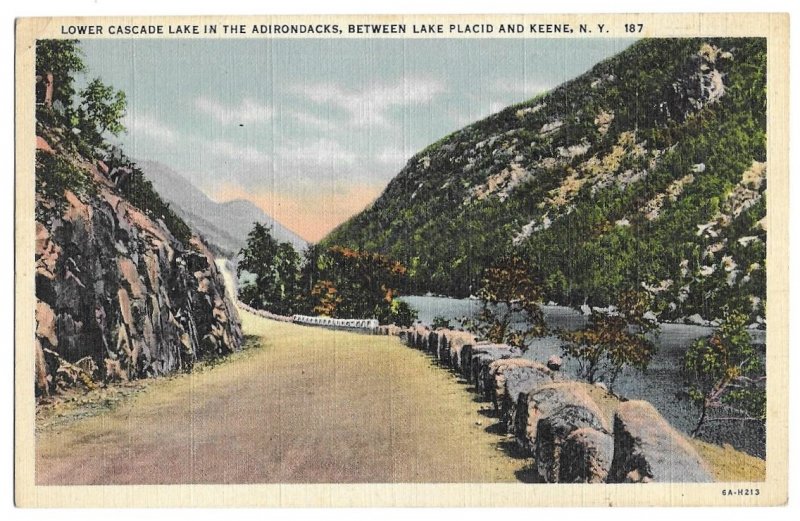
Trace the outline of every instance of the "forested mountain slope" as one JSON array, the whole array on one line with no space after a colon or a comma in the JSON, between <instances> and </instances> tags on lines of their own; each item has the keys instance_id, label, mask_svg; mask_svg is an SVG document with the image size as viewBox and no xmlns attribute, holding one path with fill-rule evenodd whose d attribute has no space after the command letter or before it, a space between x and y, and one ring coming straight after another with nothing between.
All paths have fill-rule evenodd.
<instances>
[{"instance_id":1,"label":"forested mountain slope","mask_svg":"<svg viewBox=\"0 0 800 521\"><path fill-rule=\"evenodd\" d=\"M642 287L654 294L662 318L684 317L697 313L708 319L718 317L724 304L735 305L750 313L753 320L764 316L766 231L764 226L766 175L766 44L764 39L647 39L600 63L585 74L537 98L510 107L447 136L414 156L371 206L332 232L322 243L382 252L408 265L412 291L464 296L475 292L483 270L505 254L525 256L536 268L546 288L546 298L559 303L605 305L621 290Z\"/></svg>"}]
</instances>

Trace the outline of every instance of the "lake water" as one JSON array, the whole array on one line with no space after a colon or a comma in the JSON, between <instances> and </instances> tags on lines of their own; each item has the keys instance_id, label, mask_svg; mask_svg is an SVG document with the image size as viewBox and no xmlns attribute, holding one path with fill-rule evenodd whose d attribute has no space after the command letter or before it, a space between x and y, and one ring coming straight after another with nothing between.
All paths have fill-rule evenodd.
<instances>
[{"instance_id":1,"label":"lake water","mask_svg":"<svg viewBox=\"0 0 800 521\"><path fill-rule=\"evenodd\" d=\"M660 333L655 340L657 350L645 374L632 369L625 369L618 377L614 390L617 394L628 399L642 399L651 402L673 426L688 433L695 425L699 412L698 408L691 403L686 395L685 378L682 371L684 354L691 343L698 338L710 335L714 328L704 326L664 323L660 327ZM702 439L716 443L729 443L738 449L760 457L765 457L765 430L759 422L708 422L702 435ZM442 317L450 321L452 326L459 327L462 318L476 316L481 310L481 301L473 299L458 299L430 296L408 296L400 298L417 310L420 322L430 325L435 317ZM559 306L543 306L545 320L550 328L572 330L582 327L588 319L581 313L569 307ZM532 341L524 357L543 362L553 355L562 355L560 338L549 336ZM569 376L575 377L577 373L577 361L565 359L562 371ZM753 341L760 344L765 344L765 330L750 330Z\"/></svg>"}]
</instances>

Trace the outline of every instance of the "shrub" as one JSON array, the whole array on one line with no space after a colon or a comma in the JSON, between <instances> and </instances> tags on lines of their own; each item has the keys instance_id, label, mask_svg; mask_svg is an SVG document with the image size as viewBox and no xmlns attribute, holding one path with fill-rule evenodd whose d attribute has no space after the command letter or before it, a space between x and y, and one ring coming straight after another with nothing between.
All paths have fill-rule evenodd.
<instances>
[{"instance_id":1,"label":"shrub","mask_svg":"<svg viewBox=\"0 0 800 521\"><path fill-rule=\"evenodd\" d=\"M766 378L763 360L752 344L750 336L746 329L747 314L726 307L723 311L723 321L711 336L699 339L692 344L686 353L684 363L688 378L689 395L693 402L700 407L700 416L691 435L696 436L707 421L712 421L708 417L709 409L725 407L733 414L722 418L714 418L713 421L764 421L766 416Z\"/></svg>"},{"instance_id":2,"label":"shrub","mask_svg":"<svg viewBox=\"0 0 800 521\"><path fill-rule=\"evenodd\" d=\"M442 316L435 316L432 322L432 329L451 329L452 327L450 321L446 318Z\"/></svg>"},{"instance_id":3,"label":"shrub","mask_svg":"<svg viewBox=\"0 0 800 521\"><path fill-rule=\"evenodd\" d=\"M561 333L561 337L566 341L562 348L565 355L578 360L580 376L592 384L602 377L606 378L611 391L618 376L624 367L629 366L641 371L645 371L655 353L655 344L647 338L648 334L655 331L659 324L647 313L652 300L647 293L635 291L622 292L617 301L617 306L611 307L607 310L593 309L587 326L577 331Z\"/></svg>"},{"instance_id":4,"label":"shrub","mask_svg":"<svg viewBox=\"0 0 800 521\"><path fill-rule=\"evenodd\" d=\"M94 187L88 172L78 167L63 157L39 150L36 154L35 177L36 193L55 202L57 208L62 209L66 201L64 197L65 191L69 190L79 197L93 193ZM42 211L39 204L36 211ZM37 215L37 219L44 216Z\"/></svg>"},{"instance_id":5,"label":"shrub","mask_svg":"<svg viewBox=\"0 0 800 521\"><path fill-rule=\"evenodd\" d=\"M401 327L410 327L418 317L417 311L405 302L400 300L394 299L389 306L380 306L376 311L376 316L381 323L388 324L394 324Z\"/></svg>"},{"instance_id":6,"label":"shrub","mask_svg":"<svg viewBox=\"0 0 800 521\"><path fill-rule=\"evenodd\" d=\"M546 331L543 313L540 305L542 298L542 287L534 275L531 267L519 257L510 257L485 270L478 296L482 301L482 310L476 319L467 321L467 327L475 334L496 343L507 343L524 349L528 340L533 337L545 335ZM514 327L515 323L524 325L522 329Z\"/></svg>"}]
</instances>

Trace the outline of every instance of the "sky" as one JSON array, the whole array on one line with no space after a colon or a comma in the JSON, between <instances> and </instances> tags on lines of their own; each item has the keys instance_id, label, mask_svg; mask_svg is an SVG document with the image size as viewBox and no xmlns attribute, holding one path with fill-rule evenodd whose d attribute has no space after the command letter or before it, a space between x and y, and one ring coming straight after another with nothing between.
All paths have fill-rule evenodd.
<instances>
[{"instance_id":1,"label":"sky","mask_svg":"<svg viewBox=\"0 0 800 521\"><path fill-rule=\"evenodd\" d=\"M307 240L314 242L373 201L415 152L446 135L509 105L534 97L588 70L596 63L626 48L633 39L448 39L426 40L380 39L170 40L124 39L86 40L81 43L87 68L86 79L97 77L126 93L128 106L124 123L128 131L119 138L127 154L134 159L158 161L178 171L215 201L247 199Z\"/></svg>"}]
</instances>

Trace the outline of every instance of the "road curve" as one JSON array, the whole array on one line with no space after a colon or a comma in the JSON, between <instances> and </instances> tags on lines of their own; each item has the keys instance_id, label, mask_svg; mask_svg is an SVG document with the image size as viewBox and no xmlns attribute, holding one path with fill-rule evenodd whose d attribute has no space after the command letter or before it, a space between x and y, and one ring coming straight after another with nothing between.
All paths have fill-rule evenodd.
<instances>
[{"instance_id":1,"label":"road curve","mask_svg":"<svg viewBox=\"0 0 800 521\"><path fill-rule=\"evenodd\" d=\"M510 482L515 481L526 460L513 458L500 448L504 439L485 430L495 421L478 413L490 404L478 404L452 374L434 365L423 353L405 347L395 338L327 330L271 321L242 312L242 318L249 348L221 364L190 374L154 381L143 391L104 414L43 430L37 434L36 483L45 485L206 483L210 484L267 483Z\"/></svg>"}]
</instances>

